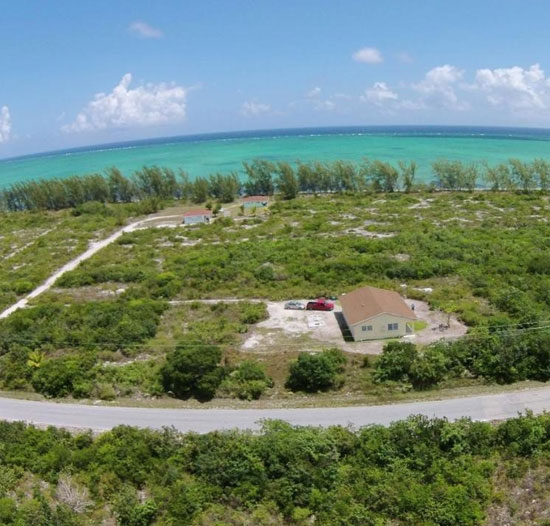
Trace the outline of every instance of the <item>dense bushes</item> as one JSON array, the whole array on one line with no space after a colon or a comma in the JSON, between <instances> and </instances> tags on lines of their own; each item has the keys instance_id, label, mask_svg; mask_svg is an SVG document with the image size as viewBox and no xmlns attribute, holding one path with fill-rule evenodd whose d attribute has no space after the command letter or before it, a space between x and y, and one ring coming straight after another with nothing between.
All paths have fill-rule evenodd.
<instances>
[{"instance_id":1,"label":"dense bushes","mask_svg":"<svg viewBox=\"0 0 550 526\"><path fill-rule=\"evenodd\" d=\"M527 380L550 381L550 332L546 327L532 331L502 330L494 332L479 332L459 340L432 344L419 350L413 343L394 342L388 343L376 363L374 377L379 382L391 381L411 384L416 389L426 389L432 387L447 377L454 378L465 376L483 378L489 381L503 384Z\"/></svg>"},{"instance_id":2,"label":"dense bushes","mask_svg":"<svg viewBox=\"0 0 550 526\"><path fill-rule=\"evenodd\" d=\"M77 355L47 360L38 367L36 369L31 378L31 384L36 391L50 397L62 397L74 393L77 398L89 395L88 387L83 388L83 384L87 384L90 376L89 372L95 364L96 360L94 354L75 354Z\"/></svg>"},{"instance_id":3,"label":"dense bushes","mask_svg":"<svg viewBox=\"0 0 550 526\"><path fill-rule=\"evenodd\" d=\"M377 361L374 376L376 380L380 382L389 381L409 383L416 389L426 389L434 386L443 379L447 371L447 365L448 359L446 354L440 351L440 347L427 347L419 352L416 346L409 342L390 342L384 346L383 352Z\"/></svg>"},{"instance_id":4,"label":"dense bushes","mask_svg":"<svg viewBox=\"0 0 550 526\"><path fill-rule=\"evenodd\" d=\"M343 372L346 361L344 354L339 349L335 348L326 350L316 354L306 353L301 353L296 361L291 364L288 378L285 386L294 391L300 391L311 392L324 391L341 386L344 378L338 375Z\"/></svg>"},{"instance_id":5,"label":"dense bushes","mask_svg":"<svg viewBox=\"0 0 550 526\"><path fill-rule=\"evenodd\" d=\"M232 397L247 400L252 400L259 399L266 389L273 386L273 380L266 375L265 368L258 363L250 360L245 360L238 365L233 371L229 371L226 377L220 386L220 390Z\"/></svg>"},{"instance_id":6,"label":"dense bushes","mask_svg":"<svg viewBox=\"0 0 550 526\"><path fill-rule=\"evenodd\" d=\"M98 347L133 354L134 345L154 336L162 313L167 307L167 303L143 298L144 299L87 302L68 305L59 302L43 303L27 309L18 310L9 317L0 321L0 351L4 353L9 352L14 345L22 345L31 350L42 348L62 349L68 347L91 349Z\"/></svg>"},{"instance_id":7,"label":"dense bushes","mask_svg":"<svg viewBox=\"0 0 550 526\"><path fill-rule=\"evenodd\" d=\"M202 401L212 399L223 378L226 371L220 365L222 354L219 348L211 346L197 345L187 345L183 344L167 355L166 363L161 370L162 383L166 392L170 393L179 398L184 398L194 397Z\"/></svg>"},{"instance_id":8,"label":"dense bushes","mask_svg":"<svg viewBox=\"0 0 550 526\"><path fill-rule=\"evenodd\" d=\"M224 524L344 526L395 524L406 526L475 526L499 519L499 509L521 513L525 500L511 496L508 502L497 483L507 472L517 485L535 469L547 470L550 435L550 416L526 415L495 425L463 419L456 422L415 417L385 427L374 425L355 431L342 427L322 428L294 427L281 422L266 422L261 433L227 432L182 435L171 430L156 431L119 427L95 437L88 433L71 433L53 428L41 430L19 423L0 422L0 442L3 446L0 461L0 516L6 526L81 526L88 524L116 523L126 526L151 526ZM543 503L547 497L544 483L539 490ZM75 494L80 505L75 512Z\"/></svg>"}]
</instances>

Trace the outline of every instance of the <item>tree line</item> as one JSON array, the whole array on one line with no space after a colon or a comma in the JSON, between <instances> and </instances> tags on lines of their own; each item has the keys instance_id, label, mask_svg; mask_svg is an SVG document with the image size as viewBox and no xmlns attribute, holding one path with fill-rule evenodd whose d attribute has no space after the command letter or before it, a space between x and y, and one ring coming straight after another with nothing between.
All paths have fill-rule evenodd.
<instances>
[{"instance_id":1,"label":"tree line","mask_svg":"<svg viewBox=\"0 0 550 526\"><path fill-rule=\"evenodd\" d=\"M280 421L265 421L260 433L230 431L205 434L182 434L168 428L159 431L121 426L95 437L90 431L73 433L52 427L42 430L25 424L0 422L0 522L6 526L84 526L92 524L111 524L119 526L230 525L281 526L349 526L398 524L404 526L472 526L497 523L496 519L509 513L521 518L531 502L545 502L549 495L545 483L537 483L537 473L546 473L549 465L550 416L528 414L497 424L462 419L455 422L418 416L384 426L374 425L357 430L341 427L295 427ZM545 507L538 505L529 516L536 522L545 515ZM504 487L521 487L529 480L529 489L518 493L505 494Z\"/></svg>"},{"instance_id":2,"label":"tree line","mask_svg":"<svg viewBox=\"0 0 550 526\"><path fill-rule=\"evenodd\" d=\"M43 179L15 183L0 192L0 210L9 211L34 210L56 210L73 207L92 201L107 203L127 203L150 199L179 199L195 203L214 201L221 203L233 202L240 195L279 195L284 199L292 199L301 194L338 193L343 194L355 194L369 192L409 192L426 189L441 190L472 191L477 188L486 188L496 191L548 191L550 187L550 162L540 158L528 163L514 158L494 166L483 163L466 163L456 160L436 160L431 165L433 179L428 183L419 183L416 178L417 164L413 161L399 161L396 165L378 160L365 159L359 163L344 161L302 163L274 162L259 159L242 165L246 176L243 181L237 172L227 174L218 173L191 179L185 171L155 166L142 168L126 178L117 167L109 168L104 174L92 174L65 178Z\"/></svg>"}]
</instances>

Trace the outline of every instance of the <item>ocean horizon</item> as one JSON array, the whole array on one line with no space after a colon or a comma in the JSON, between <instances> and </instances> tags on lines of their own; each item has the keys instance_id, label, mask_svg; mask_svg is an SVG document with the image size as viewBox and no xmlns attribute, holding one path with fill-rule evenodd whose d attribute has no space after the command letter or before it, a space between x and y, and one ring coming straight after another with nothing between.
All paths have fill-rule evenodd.
<instances>
[{"instance_id":1,"label":"ocean horizon","mask_svg":"<svg viewBox=\"0 0 550 526\"><path fill-rule=\"evenodd\" d=\"M61 177L91 173L101 173L114 165L127 175L144 166L155 165L184 170L193 178L219 172L226 173L234 171L243 174L242 163L259 158L275 161L301 162L342 160L359 162L366 157L394 163L400 160L415 160L418 164L418 181L431 181L431 164L434 160L442 158L481 163L496 164L512 157L527 161L537 158L550 159L550 129L539 128L463 126L403 126L358 126L276 129L210 133L165 137L94 145L29 154L0 160L0 187L28 180Z\"/></svg>"}]
</instances>

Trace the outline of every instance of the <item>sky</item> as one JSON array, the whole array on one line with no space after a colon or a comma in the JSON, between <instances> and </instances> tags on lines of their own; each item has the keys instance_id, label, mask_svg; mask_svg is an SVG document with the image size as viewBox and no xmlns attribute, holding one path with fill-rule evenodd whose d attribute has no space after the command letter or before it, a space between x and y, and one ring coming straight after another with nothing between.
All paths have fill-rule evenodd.
<instances>
[{"instance_id":1,"label":"sky","mask_svg":"<svg viewBox=\"0 0 550 526\"><path fill-rule=\"evenodd\" d=\"M136 0L57 1L4 0L0 5L0 158L42 151L154 137L256 129L351 125L433 124L550 127L550 33L546 27L550 16L550 2L543 0L416 0L188 0L155 2Z\"/></svg>"}]
</instances>

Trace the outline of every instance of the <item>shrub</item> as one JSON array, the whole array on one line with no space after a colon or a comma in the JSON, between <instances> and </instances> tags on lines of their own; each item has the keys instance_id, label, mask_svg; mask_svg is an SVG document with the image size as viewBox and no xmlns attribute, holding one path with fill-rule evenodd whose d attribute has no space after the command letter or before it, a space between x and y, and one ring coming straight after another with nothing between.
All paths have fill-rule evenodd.
<instances>
[{"instance_id":1,"label":"shrub","mask_svg":"<svg viewBox=\"0 0 550 526\"><path fill-rule=\"evenodd\" d=\"M76 356L57 358L46 360L33 374L31 381L33 388L38 392L50 397L62 397L72 394L75 384L81 384L85 378L88 371L95 361L95 357L91 356L76 355Z\"/></svg>"},{"instance_id":2,"label":"shrub","mask_svg":"<svg viewBox=\"0 0 550 526\"><path fill-rule=\"evenodd\" d=\"M266 389L273 386L273 381L266 374L263 366L256 362L247 360L240 363L237 368L226 377L220 388L231 396L242 399L247 400L259 399Z\"/></svg>"},{"instance_id":3,"label":"shrub","mask_svg":"<svg viewBox=\"0 0 550 526\"><path fill-rule=\"evenodd\" d=\"M34 287L32 282L28 281L16 281L13 287L14 292L19 295L26 294L32 291Z\"/></svg>"},{"instance_id":4,"label":"shrub","mask_svg":"<svg viewBox=\"0 0 550 526\"><path fill-rule=\"evenodd\" d=\"M448 360L439 347L428 347L423 354L419 355L412 364L409 373L409 379L414 388L418 390L428 389L443 380L447 370Z\"/></svg>"},{"instance_id":5,"label":"shrub","mask_svg":"<svg viewBox=\"0 0 550 526\"><path fill-rule=\"evenodd\" d=\"M172 353L168 354L167 361L161 369L161 381L166 392L172 393L175 397L184 399L194 397L202 401L212 399L224 376L224 370L219 364L221 357L221 351L215 346L187 346L183 342Z\"/></svg>"},{"instance_id":6,"label":"shrub","mask_svg":"<svg viewBox=\"0 0 550 526\"><path fill-rule=\"evenodd\" d=\"M268 317L267 312L267 308L265 303L253 303L245 302L240 304L240 319L241 323L248 324L253 324L263 320Z\"/></svg>"},{"instance_id":7,"label":"shrub","mask_svg":"<svg viewBox=\"0 0 550 526\"><path fill-rule=\"evenodd\" d=\"M318 354L300 353L297 360L291 364L288 377L285 386L294 391L301 391L310 392L325 391L338 386L338 374L343 372L344 366L346 359L341 351L337 349L329 349Z\"/></svg>"},{"instance_id":8,"label":"shrub","mask_svg":"<svg viewBox=\"0 0 550 526\"><path fill-rule=\"evenodd\" d=\"M418 356L418 352L415 345L409 342L389 342L384 346L383 351L377 361L374 376L376 380L380 382L387 381L406 381L413 365Z\"/></svg>"}]
</instances>

